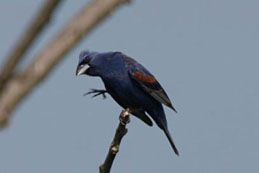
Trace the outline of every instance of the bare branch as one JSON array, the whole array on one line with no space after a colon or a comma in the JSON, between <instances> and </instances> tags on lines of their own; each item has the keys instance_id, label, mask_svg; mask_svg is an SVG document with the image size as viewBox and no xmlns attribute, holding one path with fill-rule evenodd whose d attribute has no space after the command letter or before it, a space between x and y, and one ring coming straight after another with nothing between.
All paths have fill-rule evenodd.
<instances>
[{"instance_id":1,"label":"bare branch","mask_svg":"<svg viewBox=\"0 0 259 173\"><path fill-rule=\"evenodd\" d=\"M35 59L23 70L19 74L19 75L9 80L0 97L0 122L7 122L12 112L22 99L29 94L31 90L41 82L52 70L60 61L68 51L72 49L79 41L103 20L120 5L129 1L127 0L93 0L89 5L85 6L80 13L73 18L62 30L40 53L36 55Z\"/></svg>"},{"instance_id":2,"label":"bare branch","mask_svg":"<svg viewBox=\"0 0 259 173\"><path fill-rule=\"evenodd\" d=\"M120 144L122 139L127 132L126 124L130 123L129 122L129 116L130 114L129 109L125 109L127 110L122 111L120 115L120 122L116 130L116 132L112 142L110 146L109 151L106 157L105 161L99 168L99 172L102 173L109 173L111 169L113 162L116 156L116 155L119 151Z\"/></svg>"},{"instance_id":3,"label":"bare branch","mask_svg":"<svg viewBox=\"0 0 259 173\"><path fill-rule=\"evenodd\" d=\"M0 91L4 86L8 79L10 79L13 72L18 63L20 62L23 56L36 38L41 32L44 28L49 22L51 18L53 13L58 5L62 0L46 0L43 5L41 9L38 12L28 27L22 35L22 36L18 41L6 59L6 61L3 65L2 68L0 75Z\"/></svg>"}]
</instances>

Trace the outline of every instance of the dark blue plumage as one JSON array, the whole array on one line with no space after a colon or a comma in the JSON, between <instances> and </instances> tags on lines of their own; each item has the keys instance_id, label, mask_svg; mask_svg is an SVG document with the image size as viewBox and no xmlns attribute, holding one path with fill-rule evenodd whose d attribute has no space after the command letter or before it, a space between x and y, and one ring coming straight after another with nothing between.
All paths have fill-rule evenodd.
<instances>
[{"instance_id":1,"label":"dark blue plumage","mask_svg":"<svg viewBox=\"0 0 259 173\"><path fill-rule=\"evenodd\" d=\"M144 67L133 59L119 52L114 52L100 53L87 51L83 51L79 57L79 62L76 73L77 75L86 74L92 76L99 76L104 83L106 90L94 90L88 93L98 93L95 95L103 94L107 92L111 95L116 102L125 109L128 108L130 109L132 114L144 121L144 122L150 126L152 126L152 122L146 114L147 113L165 133L175 153L179 155L177 148L175 146L167 126L167 122L166 118L162 104L167 106L176 111L166 93L162 87L152 74Z\"/></svg>"}]
</instances>

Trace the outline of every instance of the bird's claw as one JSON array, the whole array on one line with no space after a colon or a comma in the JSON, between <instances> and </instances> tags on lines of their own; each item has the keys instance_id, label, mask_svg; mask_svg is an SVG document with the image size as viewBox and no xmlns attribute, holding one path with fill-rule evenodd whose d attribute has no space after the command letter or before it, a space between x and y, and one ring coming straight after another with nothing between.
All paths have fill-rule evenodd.
<instances>
[{"instance_id":1,"label":"bird's claw","mask_svg":"<svg viewBox=\"0 0 259 173\"><path fill-rule=\"evenodd\" d=\"M106 93L108 92L106 90L96 89L91 89L90 91L84 94L84 96L91 94L95 94L92 96L92 98L97 96L102 95L104 100L105 99L107 98L105 94Z\"/></svg>"}]
</instances>

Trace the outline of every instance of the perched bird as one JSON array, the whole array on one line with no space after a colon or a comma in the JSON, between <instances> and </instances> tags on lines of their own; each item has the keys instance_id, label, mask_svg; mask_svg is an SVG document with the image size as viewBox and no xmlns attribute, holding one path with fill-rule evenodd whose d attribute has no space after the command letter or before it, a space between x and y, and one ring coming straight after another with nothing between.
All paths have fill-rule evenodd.
<instances>
[{"instance_id":1,"label":"perched bird","mask_svg":"<svg viewBox=\"0 0 259 173\"><path fill-rule=\"evenodd\" d=\"M166 117L162 104L167 106L176 112L175 108L172 105L171 101L162 87L153 75L143 66L133 59L124 54L120 52L110 52L102 53L87 51L82 51L79 56L79 63L77 67L76 75L80 75L85 74L91 76L99 76L102 80L106 89L107 90L98 90L94 89L87 93L95 93L94 97L101 94L105 95L106 92L109 93L116 102L125 109L130 108L131 113L146 123L147 125L152 126L153 124L151 120L148 115L153 119L160 129L162 129L167 137L175 153L179 156L179 153L168 130Z\"/></svg>"}]
</instances>

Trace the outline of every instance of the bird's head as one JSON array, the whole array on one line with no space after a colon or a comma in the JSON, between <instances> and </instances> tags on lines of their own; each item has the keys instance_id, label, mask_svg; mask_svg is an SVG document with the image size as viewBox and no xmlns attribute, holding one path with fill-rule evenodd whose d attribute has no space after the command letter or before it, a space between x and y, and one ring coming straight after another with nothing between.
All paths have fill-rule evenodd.
<instances>
[{"instance_id":1,"label":"bird's head","mask_svg":"<svg viewBox=\"0 0 259 173\"><path fill-rule=\"evenodd\" d=\"M86 51L82 51L79 56L79 62L76 70L76 74L77 76L80 75L84 74L91 75L93 68L92 70L92 66L91 62L94 58L96 54L96 52L91 52L87 50Z\"/></svg>"},{"instance_id":2,"label":"bird's head","mask_svg":"<svg viewBox=\"0 0 259 173\"><path fill-rule=\"evenodd\" d=\"M122 54L119 52L107 52L103 53L93 52L86 50L88 51L82 51L79 56L79 62L77 67L76 74L77 76L83 74L93 76L103 76L108 75L111 73L115 74L116 72L121 73L121 68L123 65L122 59L118 57Z\"/></svg>"}]
</instances>

